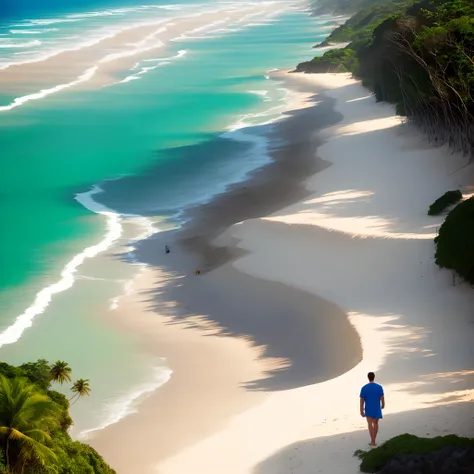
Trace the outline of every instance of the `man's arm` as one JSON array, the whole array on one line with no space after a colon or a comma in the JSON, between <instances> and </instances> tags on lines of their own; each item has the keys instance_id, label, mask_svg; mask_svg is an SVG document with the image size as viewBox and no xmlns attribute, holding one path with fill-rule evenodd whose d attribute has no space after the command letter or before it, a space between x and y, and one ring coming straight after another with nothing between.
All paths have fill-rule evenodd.
<instances>
[{"instance_id":1,"label":"man's arm","mask_svg":"<svg viewBox=\"0 0 474 474\"><path fill-rule=\"evenodd\" d=\"M381 402L381 408L384 409L385 407L385 399L383 394L380 398Z\"/></svg>"},{"instance_id":2,"label":"man's arm","mask_svg":"<svg viewBox=\"0 0 474 474\"><path fill-rule=\"evenodd\" d=\"M365 399L361 397L360 398L360 413L362 417L365 417L364 406L365 403Z\"/></svg>"}]
</instances>

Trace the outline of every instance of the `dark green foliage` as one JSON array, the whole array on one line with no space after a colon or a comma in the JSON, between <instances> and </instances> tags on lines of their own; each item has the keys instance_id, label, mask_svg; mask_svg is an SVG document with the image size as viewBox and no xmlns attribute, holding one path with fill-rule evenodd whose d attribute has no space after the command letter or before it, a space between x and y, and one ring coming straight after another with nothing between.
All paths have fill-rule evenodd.
<instances>
[{"instance_id":1,"label":"dark green foliage","mask_svg":"<svg viewBox=\"0 0 474 474\"><path fill-rule=\"evenodd\" d=\"M49 363L45 359L41 359L36 362L27 363L23 364L18 367L11 366L3 362L0 362L0 374L8 378L21 377L28 379L32 383L38 386L43 390L47 390L50 386L51 378L49 373L50 369Z\"/></svg>"},{"instance_id":2,"label":"dark green foliage","mask_svg":"<svg viewBox=\"0 0 474 474\"><path fill-rule=\"evenodd\" d=\"M45 359L40 359L39 361L22 364L19 368L21 373L17 375L26 377L29 381L45 390L49 387L51 381L50 370L50 364Z\"/></svg>"},{"instance_id":3,"label":"dark green foliage","mask_svg":"<svg viewBox=\"0 0 474 474\"><path fill-rule=\"evenodd\" d=\"M452 190L454 191L449 191L435 201L429 208L428 215L437 215L444 211L448 207L458 202L462 199L462 193L458 190Z\"/></svg>"},{"instance_id":4,"label":"dark green foliage","mask_svg":"<svg viewBox=\"0 0 474 474\"><path fill-rule=\"evenodd\" d=\"M472 158L474 154L474 100L472 94L474 87L474 2L470 0L390 0L382 3L376 2L361 10L330 36L327 41L331 43L351 41L347 48L356 54L347 61L348 53L341 54L339 60L332 51L313 61L325 63L330 62L334 70L349 70L362 80L365 85L374 91L377 100L393 103L398 114L406 116L409 122L414 123L436 145L448 144L451 148ZM311 72L326 72L313 67Z\"/></svg>"},{"instance_id":5,"label":"dark green foliage","mask_svg":"<svg viewBox=\"0 0 474 474\"><path fill-rule=\"evenodd\" d=\"M409 454L424 454L439 450L446 446L465 447L470 447L474 446L474 439L464 438L453 435L431 438L420 438L416 436L408 434L403 434L389 440L378 447L366 452L358 450L354 454L362 460L360 467L361 471L367 473L375 473L382 469L389 460L397 456Z\"/></svg>"},{"instance_id":6,"label":"dark green foliage","mask_svg":"<svg viewBox=\"0 0 474 474\"><path fill-rule=\"evenodd\" d=\"M394 103L398 112L403 114L423 131L433 143L439 145L447 143L455 150L471 156L474 150L474 103L471 95L474 85L474 64L472 60L474 45L474 2L466 0L424 0L407 5L402 11L387 19L374 29L373 42L358 51L359 64L358 75L368 80L378 99Z\"/></svg>"},{"instance_id":7,"label":"dark green foliage","mask_svg":"<svg viewBox=\"0 0 474 474\"><path fill-rule=\"evenodd\" d=\"M471 198L461 203L450 211L446 219L440 228L438 237L435 240L436 246L435 263L443 268L448 268L453 270L468 282L474 285L474 197Z\"/></svg>"},{"instance_id":8,"label":"dark green foliage","mask_svg":"<svg viewBox=\"0 0 474 474\"><path fill-rule=\"evenodd\" d=\"M67 431L73 423L73 421L69 414L69 402L65 395L59 392L52 390L47 390L47 394L49 398L62 408L59 418L59 423L62 431L67 432Z\"/></svg>"},{"instance_id":9,"label":"dark green foliage","mask_svg":"<svg viewBox=\"0 0 474 474\"><path fill-rule=\"evenodd\" d=\"M19 369L6 363L2 362L0 362L0 374L3 375L8 378L12 378L19 375Z\"/></svg>"},{"instance_id":10,"label":"dark green foliage","mask_svg":"<svg viewBox=\"0 0 474 474\"><path fill-rule=\"evenodd\" d=\"M50 366L50 373L51 381L57 382L61 384L72 381L71 374L72 371L67 362L62 361L58 360Z\"/></svg>"},{"instance_id":11,"label":"dark green foliage","mask_svg":"<svg viewBox=\"0 0 474 474\"><path fill-rule=\"evenodd\" d=\"M54 450L58 458L59 469L57 474L113 474L114 472L104 461L98 453L90 446L77 441L73 441L65 434L55 437Z\"/></svg>"},{"instance_id":12,"label":"dark green foliage","mask_svg":"<svg viewBox=\"0 0 474 474\"><path fill-rule=\"evenodd\" d=\"M310 61L299 64L296 69L296 72L308 72L312 73L323 72L345 72L353 70L357 68L357 59L355 51L348 48L344 49L336 49L328 51L321 57L315 57Z\"/></svg>"},{"instance_id":13,"label":"dark green foliage","mask_svg":"<svg viewBox=\"0 0 474 474\"><path fill-rule=\"evenodd\" d=\"M52 427L50 431L51 440L49 446L58 459L56 468L58 474L115 474L98 453L88 445L72 440L67 431L72 424L72 420L69 414L69 402L65 395L51 389L51 366L46 360L39 360L35 362L29 363L16 367L0 362L0 374L10 379L21 378L25 379L34 386L37 392L45 395L56 404L57 412L57 418L56 427ZM52 471L31 463L25 467L24 474L46 474ZM3 449L0 445L0 473L4 472L2 461Z\"/></svg>"},{"instance_id":14,"label":"dark green foliage","mask_svg":"<svg viewBox=\"0 0 474 474\"><path fill-rule=\"evenodd\" d=\"M384 2L371 2L372 4L362 8L358 9L356 13L342 25L332 32L326 41L330 43L350 42L354 43L351 47L356 50L360 47L371 42L374 29L384 21L391 15L397 12L403 5L407 3L407 0L387 0Z\"/></svg>"},{"instance_id":15,"label":"dark green foliage","mask_svg":"<svg viewBox=\"0 0 474 474\"><path fill-rule=\"evenodd\" d=\"M353 13L365 8L390 2L392 0L316 0L312 6L313 10L316 15L325 14L331 14L335 13L340 14L344 14Z\"/></svg>"},{"instance_id":16,"label":"dark green foliage","mask_svg":"<svg viewBox=\"0 0 474 474\"><path fill-rule=\"evenodd\" d=\"M312 60L298 65L296 71L312 72L316 73L321 72L352 72L357 75L358 69L358 56L357 52L367 46L371 43L374 29L390 15L394 13L407 0L388 0L381 2L367 1L359 2L358 5L363 8L355 14L342 25L333 31L331 35L320 45L325 46L329 44L351 42L345 49L335 49L327 51L320 57L316 57ZM347 2L348 4L353 5L353 2Z\"/></svg>"}]
</instances>

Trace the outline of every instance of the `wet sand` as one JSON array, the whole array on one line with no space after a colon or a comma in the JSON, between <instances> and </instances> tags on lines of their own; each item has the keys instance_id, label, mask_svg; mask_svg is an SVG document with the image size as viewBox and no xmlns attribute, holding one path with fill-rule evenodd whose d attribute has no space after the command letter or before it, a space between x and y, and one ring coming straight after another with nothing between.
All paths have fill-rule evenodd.
<instances>
[{"instance_id":1,"label":"wet sand","mask_svg":"<svg viewBox=\"0 0 474 474\"><path fill-rule=\"evenodd\" d=\"M79 82L74 87L93 89L114 83L118 72L131 69L137 62L146 59L165 57L169 54L168 48L171 41L197 33L212 32L218 28L224 28L230 25L237 27L242 26L238 21L251 14L254 21L281 10L282 6L277 4L268 4L263 6L255 5L244 8L234 9L229 6L214 11L168 19L164 19L158 15L150 17L149 23L138 26L131 25L125 29L112 33L107 37L84 44L68 45L69 49L39 60L10 66L0 70L0 85L3 94L30 94L62 85ZM87 80L78 80L87 73Z\"/></svg>"},{"instance_id":2,"label":"wet sand","mask_svg":"<svg viewBox=\"0 0 474 474\"><path fill-rule=\"evenodd\" d=\"M228 227L243 220L266 215L306 197L305 179L329 165L315 156L320 141L318 131L322 128L337 123L339 115L333 111L333 101L320 95L309 94L302 89L286 118L275 124L265 126L259 131L269 133L271 140L283 143L271 150L271 163L252 173L245 182L233 186L210 202L186 212L187 224L180 229L158 234L138 246L137 257L150 266L137 281L134 293L114 312L113 321L125 330L140 333L144 351L166 357L167 364L174 372L169 382L159 389L139 406L137 413L95 434L89 441L119 473L154 472L153 467L227 426L234 416L260 404L272 393L299 388L336 377L351 369L362 357L359 338L344 312L336 305L314 295L283 284L246 275L233 268L233 260L242 255L232 239L216 238ZM135 433L124 450L118 450L116 446L124 440L124 433ZM170 245L171 254L164 254L164 245ZM199 276L194 275L195 268L202 270Z\"/></svg>"}]
</instances>

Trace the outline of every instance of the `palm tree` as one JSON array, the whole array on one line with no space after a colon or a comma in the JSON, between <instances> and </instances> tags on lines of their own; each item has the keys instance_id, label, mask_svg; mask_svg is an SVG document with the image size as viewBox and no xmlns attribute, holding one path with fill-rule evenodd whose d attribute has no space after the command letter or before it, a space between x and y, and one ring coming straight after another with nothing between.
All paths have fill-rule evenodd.
<instances>
[{"instance_id":1,"label":"palm tree","mask_svg":"<svg viewBox=\"0 0 474 474\"><path fill-rule=\"evenodd\" d=\"M76 398L74 402L72 403L75 403L80 397L84 396L89 395L91 390L89 382L89 379L78 379L73 385L72 389L70 390L76 394L68 400L70 401L74 398Z\"/></svg>"},{"instance_id":2,"label":"palm tree","mask_svg":"<svg viewBox=\"0 0 474 474\"><path fill-rule=\"evenodd\" d=\"M6 467L14 472L23 472L26 463L32 463L44 466L50 466L55 464L57 459L55 453L46 445L50 440L49 431L58 425L58 407L46 396L35 391L34 387L28 384L24 379L16 378L10 380L0 374L0 440L4 450Z\"/></svg>"},{"instance_id":3,"label":"palm tree","mask_svg":"<svg viewBox=\"0 0 474 474\"><path fill-rule=\"evenodd\" d=\"M52 380L61 384L65 382L69 382L72 380L71 375L72 371L67 362L57 360L51 367L50 372L51 378Z\"/></svg>"}]
</instances>

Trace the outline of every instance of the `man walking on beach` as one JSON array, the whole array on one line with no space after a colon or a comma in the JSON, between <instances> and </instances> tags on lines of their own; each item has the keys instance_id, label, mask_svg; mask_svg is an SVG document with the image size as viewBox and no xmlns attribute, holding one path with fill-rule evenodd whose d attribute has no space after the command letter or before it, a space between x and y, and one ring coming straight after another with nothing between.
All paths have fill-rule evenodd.
<instances>
[{"instance_id":1,"label":"man walking on beach","mask_svg":"<svg viewBox=\"0 0 474 474\"><path fill-rule=\"evenodd\" d=\"M360 393L360 414L367 419L369 433L371 440L369 444L371 446L376 446L376 439L378 431L378 423L382 416L382 411L385 407L384 391L382 386L374 382L375 376L374 372L369 372L368 377L369 383L363 386Z\"/></svg>"}]
</instances>

